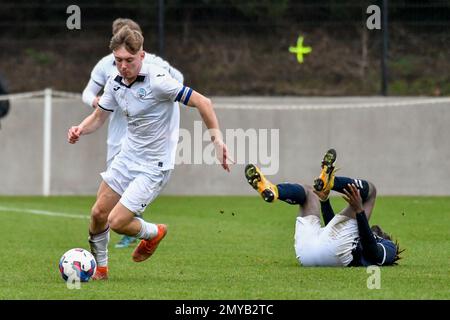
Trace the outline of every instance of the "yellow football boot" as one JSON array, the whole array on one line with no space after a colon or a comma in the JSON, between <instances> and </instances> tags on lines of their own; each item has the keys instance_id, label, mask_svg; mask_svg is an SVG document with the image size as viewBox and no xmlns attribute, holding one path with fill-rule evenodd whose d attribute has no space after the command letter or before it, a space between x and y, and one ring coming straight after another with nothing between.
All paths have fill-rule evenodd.
<instances>
[{"instance_id":1,"label":"yellow football boot","mask_svg":"<svg viewBox=\"0 0 450 320\"><path fill-rule=\"evenodd\" d=\"M335 172L338 171L334 165L337 155L335 149L329 149L323 158L321 167L322 169L319 177L314 180L314 189L318 192L323 193L326 198L334 185Z\"/></svg>"},{"instance_id":2,"label":"yellow football boot","mask_svg":"<svg viewBox=\"0 0 450 320\"><path fill-rule=\"evenodd\" d=\"M278 190L277 186L273 184L268 180L267 180L258 167L252 164L248 164L245 168L245 176L248 182L262 197L266 202L272 202L278 199Z\"/></svg>"}]
</instances>

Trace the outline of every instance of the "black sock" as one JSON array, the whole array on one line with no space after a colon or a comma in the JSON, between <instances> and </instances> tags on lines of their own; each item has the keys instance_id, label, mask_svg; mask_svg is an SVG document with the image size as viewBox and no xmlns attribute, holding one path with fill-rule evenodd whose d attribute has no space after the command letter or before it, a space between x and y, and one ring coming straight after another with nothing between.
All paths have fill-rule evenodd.
<instances>
[{"instance_id":1,"label":"black sock","mask_svg":"<svg viewBox=\"0 0 450 320\"><path fill-rule=\"evenodd\" d=\"M333 190L338 192L343 193L344 188L346 189L348 184L353 184L360 190L360 194L363 201L364 202L365 202L368 196L369 189L369 185L367 181L366 180L358 179L354 179L346 177L340 177L336 176L334 180L334 185L332 189Z\"/></svg>"},{"instance_id":2,"label":"black sock","mask_svg":"<svg viewBox=\"0 0 450 320\"><path fill-rule=\"evenodd\" d=\"M329 199L320 202L321 206L322 218L323 216L324 224L327 225L334 217L335 216L334 211L330 203Z\"/></svg>"},{"instance_id":3,"label":"black sock","mask_svg":"<svg viewBox=\"0 0 450 320\"><path fill-rule=\"evenodd\" d=\"M306 199L306 192L302 185L298 185L300 184L282 183L284 184L279 184L277 185L278 191L278 199L279 199L290 204L298 205L302 205L305 203Z\"/></svg>"}]
</instances>

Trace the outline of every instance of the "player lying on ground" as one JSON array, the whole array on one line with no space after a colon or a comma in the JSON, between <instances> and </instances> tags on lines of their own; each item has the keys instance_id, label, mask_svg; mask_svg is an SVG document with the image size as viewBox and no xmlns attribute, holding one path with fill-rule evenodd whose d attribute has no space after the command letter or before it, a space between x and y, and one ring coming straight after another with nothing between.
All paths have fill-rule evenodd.
<instances>
[{"instance_id":1,"label":"player lying on ground","mask_svg":"<svg viewBox=\"0 0 450 320\"><path fill-rule=\"evenodd\" d=\"M342 177L335 177L335 167L336 153L334 149L330 149L326 154L322 162L322 170L319 178L315 180L314 189L310 186L290 183L272 184L254 164L247 165L245 169L245 176L252 187L258 191L266 202L272 202L278 199L290 204L300 206L300 211L296 220L295 237L295 248L296 256L302 266L357 266L380 265L395 265L401 252L398 245L378 226L369 227L369 220L374 207L376 196L376 190L373 184L365 180ZM329 195L331 190L343 193L345 200L350 204L335 216L329 200ZM320 217L321 210L325 226L321 228Z\"/></svg>"},{"instance_id":2,"label":"player lying on ground","mask_svg":"<svg viewBox=\"0 0 450 320\"><path fill-rule=\"evenodd\" d=\"M113 53L110 53L99 61L92 70L90 80L83 91L82 98L85 103L95 109L98 107L98 102L101 95L99 94L104 88L109 78L117 72L117 65ZM127 119L122 112L112 112L109 118L107 144L107 156L106 163L108 168L111 164L115 156L120 152L121 146L125 138L127 126ZM148 52L144 52L144 57L142 62L145 64L153 64L165 69L174 79L183 84L183 76L180 71L172 67L169 63L157 56ZM112 28L112 35L114 35L124 26L128 26L131 30L135 30L142 34L142 30L136 22L130 19L118 18L113 21ZM124 235L115 247L118 248L125 248L136 241L135 237ZM174 102L174 107L178 109L178 102Z\"/></svg>"},{"instance_id":3,"label":"player lying on ground","mask_svg":"<svg viewBox=\"0 0 450 320\"><path fill-rule=\"evenodd\" d=\"M81 135L89 134L99 129L109 116L110 112L123 112L128 120L126 138L119 153L113 160L107 171L101 174L103 180L100 185L95 203L91 211L91 220L89 230L91 251L96 259L98 267L93 279L106 279L108 275L108 245L110 228L117 233L136 237L142 239L134 251L132 257L135 262L144 261L152 255L167 232L167 225L147 222L137 216L156 198L167 182L174 167L176 150L179 137L179 108L173 102L179 101L185 105L197 108L206 126L209 130L219 160L225 170L229 171L227 160L227 148L223 141L216 115L210 99L173 79L167 71L155 65L143 64L144 53L143 48L144 37L138 32L125 26L111 38L110 46L116 61L118 72L109 78L96 109L77 126L71 127L68 132L68 142L73 144L79 140Z\"/></svg>"}]
</instances>

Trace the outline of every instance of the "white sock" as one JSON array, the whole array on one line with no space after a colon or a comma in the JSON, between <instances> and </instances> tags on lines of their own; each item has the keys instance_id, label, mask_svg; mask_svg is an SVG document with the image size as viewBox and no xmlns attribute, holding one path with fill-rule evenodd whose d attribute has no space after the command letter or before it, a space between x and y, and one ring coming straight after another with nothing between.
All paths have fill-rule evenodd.
<instances>
[{"instance_id":1,"label":"white sock","mask_svg":"<svg viewBox=\"0 0 450 320\"><path fill-rule=\"evenodd\" d=\"M141 224L141 228L139 232L135 237L139 238L140 239L147 239L147 240L155 237L158 233L158 228L155 224L144 221L142 218L135 217L134 219L138 219Z\"/></svg>"},{"instance_id":2,"label":"white sock","mask_svg":"<svg viewBox=\"0 0 450 320\"><path fill-rule=\"evenodd\" d=\"M108 262L108 245L110 237L110 230L109 225L106 230L99 234L92 235L91 233L89 236L89 241L91 252L94 256L96 260L98 266L107 266Z\"/></svg>"}]
</instances>

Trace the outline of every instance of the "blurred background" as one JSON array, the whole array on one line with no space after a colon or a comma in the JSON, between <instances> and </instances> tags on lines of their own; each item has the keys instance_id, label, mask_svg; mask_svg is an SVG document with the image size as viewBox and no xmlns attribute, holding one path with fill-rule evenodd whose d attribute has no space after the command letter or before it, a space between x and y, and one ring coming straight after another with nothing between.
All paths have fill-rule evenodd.
<instances>
[{"instance_id":1,"label":"blurred background","mask_svg":"<svg viewBox=\"0 0 450 320\"><path fill-rule=\"evenodd\" d=\"M0 153L0 194L95 194L100 180L99 172L104 171L106 154L106 124L98 133L85 137L73 147L66 142L68 127L79 124L93 109L82 103L80 94L89 80L91 71L100 58L109 54L112 21L117 18L131 18L140 24L145 37L144 50L162 57L184 74L185 84L211 98L219 118L222 130L240 130L242 139L225 141L230 148L241 145L241 160L228 175L218 166L184 162L178 165L165 191L169 194L253 194L243 176L244 165L250 161L263 165L263 155L271 156L274 181L312 182L318 172L324 152L331 147L338 149L338 159L345 175L365 177L379 186L379 194L424 195L450 195L450 149L447 142L450 132L450 1L359 0L147 0L71 1L0 1L0 94L13 93L10 97L0 96ZM197 111L191 108L181 108L181 128L193 134L196 121L201 121ZM371 4L381 8L381 29L368 29L367 23L372 14L366 11ZM304 46L313 48L301 64L288 48L296 46L301 35ZM80 8L80 29L68 30L67 21L74 12L66 9L74 4ZM186 188L186 181L197 181L202 176L202 183L192 183ZM264 136L259 129L268 131L272 136ZM202 156L192 148L192 156ZM204 149L207 141L199 141ZM256 155L252 160L249 149ZM239 158L236 148L233 157Z\"/></svg>"},{"instance_id":2,"label":"blurred background","mask_svg":"<svg viewBox=\"0 0 450 320\"><path fill-rule=\"evenodd\" d=\"M145 35L145 50L162 56L174 66L183 71L187 84L209 95L316 95L325 96L348 95L374 95L382 93L382 73L381 64L383 31L388 35L387 68L388 84L387 93L393 95L420 95L437 96L450 94L450 0L405 0L385 1L388 5L388 27L383 30L369 30L365 25L369 15L366 11L369 5L379 5L383 10L383 1L347 0L176 0L43 1L29 0L2 1L0 13L0 71L6 78L11 92L17 92L43 89L44 84L58 90L81 92L88 80L90 72L100 57L107 55L112 21L119 17L132 18L140 24ZM304 45L312 47L313 53L306 55L304 64L297 63L295 54L288 52L289 46L295 46L299 35L304 36ZM68 30L65 23L69 15L66 10L73 3L81 8L81 30Z\"/></svg>"}]
</instances>

